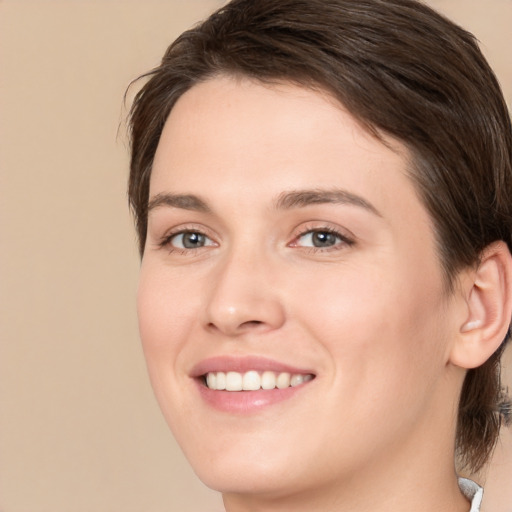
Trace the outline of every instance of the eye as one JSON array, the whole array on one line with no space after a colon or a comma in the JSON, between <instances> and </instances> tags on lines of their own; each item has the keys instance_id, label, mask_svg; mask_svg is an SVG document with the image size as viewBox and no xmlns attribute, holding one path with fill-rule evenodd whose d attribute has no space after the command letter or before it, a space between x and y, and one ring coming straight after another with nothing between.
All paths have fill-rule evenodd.
<instances>
[{"instance_id":1,"label":"eye","mask_svg":"<svg viewBox=\"0 0 512 512\"><path fill-rule=\"evenodd\" d=\"M350 239L334 230L327 229L322 229L309 230L300 235L293 244L293 246L304 247L308 247L318 249L323 249L336 248L343 245L351 245L354 243Z\"/></svg>"},{"instance_id":2,"label":"eye","mask_svg":"<svg viewBox=\"0 0 512 512\"><path fill-rule=\"evenodd\" d=\"M209 246L215 245L213 241L208 237L202 233L195 231L184 231L171 235L166 239L165 244L171 248L182 249L196 249L204 247Z\"/></svg>"}]
</instances>

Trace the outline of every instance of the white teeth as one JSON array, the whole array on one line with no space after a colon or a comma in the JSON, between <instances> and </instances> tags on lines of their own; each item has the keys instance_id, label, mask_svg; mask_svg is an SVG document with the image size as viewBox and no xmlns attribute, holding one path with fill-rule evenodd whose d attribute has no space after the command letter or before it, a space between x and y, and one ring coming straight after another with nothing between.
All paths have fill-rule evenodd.
<instances>
[{"instance_id":1,"label":"white teeth","mask_svg":"<svg viewBox=\"0 0 512 512\"><path fill-rule=\"evenodd\" d=\"M282 389L286 388L290 386L290 383L291 375L288 373L283 372L278 375L276 382L276 386L278 389Z\"/></svg>"},{"instance_id":2,"label":"white teeth","mask_svg":"<svg viewBox=\"0 0 512 512\"><path fill-rule=\"evenodd\" d=\"M293 375L291 378L290 382L290 386L294 387L299 385L303 383L304 381L304 376L302 375Z\"/></svg>"},{"instance_id":3,"label":"white teeth","mask_svg":"<svg viewBox=\"0 0 512 512\"><path fill-rule=\"evenodd\" d=\"M226 372L226 384L225 389L228 391L241 391L243 386L243 378L241 373L235 372Z\"/></svg>"},{"instance_id":4,"label":"white teeth","mask_svg":"<svg viewBox=\"0 0 512 512\"><path fill-rule=\"evenodd\" d=\"M268 371L264 371L261 377L261 388L265 390L274 389L276 385L276 376L274 372Z\"/></svg>"},{"instance_id":5,"label":"white teeth","mask_svg":"<svg viewBox=\"0 0 512 512\"><path fill-rule=\"evenodd\" d=\"M225 390L226 388L226 374L223 372L217 372L216 377L216 388L211 388L214 389L221 390Z\"/></svg>"},{"instance_id":6,"label":"white teeth","mask_svg":"<svg viewBox=\"0 0 512 512\"><path fill-rule=\"evenodd\" d=\"M211 389L218 389L216 383L217 385L217 376L215 373L211 372L209 373L208 373L206 378L207 382L207 387Z\"/></svg>"},{"instance_id":7,"label":"white teeth","mask_svg":"<svg viewBox=\"0 0 512 512\"><path fill-rule=\"evenodd\" d=\"M243 376L243 390L256 390L260 389L261 379L257 371L248 371Z\"/></svg>"},{"instance_id":8,"label":"white teeth","mask_svg":"<svg viewBox=\"0 0 512 512\"><path fill-rule=\"evenodd\" d=\"M290 385L293 387L297 386L306 382L308 382L313 379L313 375L309 374L304 374L306 375L300 374L296 374L298 375L292 375L290 382Z\"/></svg>"},{"instance_id":9,"label":"white teeth","mask_svg":"<svg viewBox=\"0 0 512 512\"><path fill-rule=\"evenodd\" d=\"M206 384L209 389L216 390L239 391L250 391L262 389L269 390L277 388L280 389L297 386L313 379L313 375L309 374L291 374L287 372L278 373L270 371L260 372L253 370L243 373L231 371L229 372L209 372L206 376Z\"/></svg>"}]
</instances>

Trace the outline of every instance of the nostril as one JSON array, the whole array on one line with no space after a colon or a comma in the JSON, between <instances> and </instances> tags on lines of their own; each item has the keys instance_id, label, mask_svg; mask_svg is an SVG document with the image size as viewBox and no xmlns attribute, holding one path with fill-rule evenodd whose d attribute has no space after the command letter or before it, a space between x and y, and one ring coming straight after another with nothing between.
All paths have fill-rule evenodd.
<instances>
[{"instance_id":1,"label":"nostril","mask_svg":"<svg viewBox=\"0 0 512 512\"><path fill-rule=\"evenodd\" d=\"M258 321L255 320L251 321L247 321L241 324L241 327L247 326L248 327L252 327L257 326L263 324L263 322L262 321Z\"/></svg>"},{"instance_id":2,"label":"nostril","mask_svg":"<svg viewBox=\"0 0 512 512\"><path fill-rule=\"evenodd\" d=\"M247 331L253 330L265 325L265 322L256 320L248 321L235 325L218 325L214 322L209 322L207 325L207 329L214 331L221 331L228 334L234 335L241 334Z\"/></svg>"}]
</instances>

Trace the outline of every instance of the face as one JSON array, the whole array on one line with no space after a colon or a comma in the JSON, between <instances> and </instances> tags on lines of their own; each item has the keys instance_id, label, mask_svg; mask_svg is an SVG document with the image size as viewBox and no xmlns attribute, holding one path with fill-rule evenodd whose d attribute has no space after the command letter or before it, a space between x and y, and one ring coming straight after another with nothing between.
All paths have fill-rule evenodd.
<instances>
[{"instance_id":1,"label":"face","mask_svg":"<svg viewBox=\"0 0 512 512\"><path fill-rule=\"evenodd\" d=\"M224 77L198 84L180 98L168 118L157 150L151 180L148 235L141 269L138 308L141 335L153 388L170 427L200 478L212 487L228 493L260 492L279 493L292 489L321 488L398 458L412 457L410 447L433 440L446 426L434 412L444 408L453 412L454 397L447 393L445 374L452 329L450 318L451 299L446 296L431 223L407 175L408 154L396 140L384 145L370 135L328 95L291 85L267 85Z\"/></svg>"}]
</instances>

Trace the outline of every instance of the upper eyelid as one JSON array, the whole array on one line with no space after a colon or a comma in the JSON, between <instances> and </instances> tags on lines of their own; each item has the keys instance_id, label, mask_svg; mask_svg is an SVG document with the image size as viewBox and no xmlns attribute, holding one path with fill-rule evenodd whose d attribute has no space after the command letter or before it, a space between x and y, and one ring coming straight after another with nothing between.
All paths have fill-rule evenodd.
<instances>
[{"instance_id":1,"label":"upper eyelid","mask_svg":"<svg viewBox=\"0 0 512 512\"><path fill-rule=\"evenodd\" d=\"M320 232L325 231L336 235L343 241L350 244L355 243L356 237L348 230L339 226L334 226L327 222L315 221L311 221L307 223L303 223L292 230L291 239L286 245L291 245L300 238L311 232ZM158 238L158 245L162 246L169 244L173 237L185 233L198 233L213 241L216 245L223 241L217 234L204 226L199 226L192 223L177 226L166 230L163 235Z\"/></svg>"},{"instance_id":2,"label":"upper eyelid","mask_svg":"<svg viewBox=\"0 0 512 512\"><path fill-rule=\"evenodd\" d=\"M181 231L183 232L178 232L170 235L163 243L167 246L172 244L176 237L187 235L185 234L190 233L198 234L204 238L205 244L201 246L197 247L182 248L176 247L176 249L189 250L193 250L191 249L197 250L206 247L210 247L216 245L215 241L208 236L202 233L195 231ZM183 244L183 239L182 242Z\"/></svg>"},{"instance_id":3,"label":"upper eyelid","mask_svg":"<svg viewBox=\"0 0 512 512\"><path fill-rule=\"evenodd\" d=\"M176 236L181 235L187 233L197 233L211 240L215 243L217 243L211 233L209 233L209 230L189 225L190 226L184 225L186 226L179 226L166 230L163 235L158 238L157 245L160 247L165 247L169 246L172 240ZM184 250L190 250L189 248Z\"/></svg>"},{"instance_id":4,"label":"upper eyelid","mask_svg":"<svg viewBox=\"0 0 512 512\"><path fill-rule=\"evenodd\" d=\"M193 223L190 224L181 224L177 226L167 229L164 233L161 238L167 238L176 235L184 233L198 233L210 238L214 237L213 231L203 226L199 226Z\"/></svg>"},{"instance_id":5,"label":"upper eyelid","mask_svg":"<svg viewBox=\"0 0 512 512\"><path fill-rule=\"evenodd\" d=\"M333 224L329 222L315 221L311 221L306 223L302 223L293 230L293 238L295 239L306 234L310 232L319 232L324 231L336 234L341 238L345 240L350 240L355 241L356 237L351 231L346 228Z\"/></svg>"},{"instance_id":6,"label":"upper eyelid","mask_svg":"<svg viewBox=\"0 0 512 512\"><path fill-rule=\"evenodd\" d=\"M298 245L298 241L305 236L311 233L320 232L324 232L332 234L336 236L341 242L331 246L323 247L312 247L306 246L303 248L321 250L319 251L332 249L341 243L342 245L346 245L350 246L354 244L355 240L343 234L336 230L328 229L323 229L311 229L307 230L301 234L297 235L291 243L290 245L293 247L301 247Z\"/></svg>"}]
</instances>

